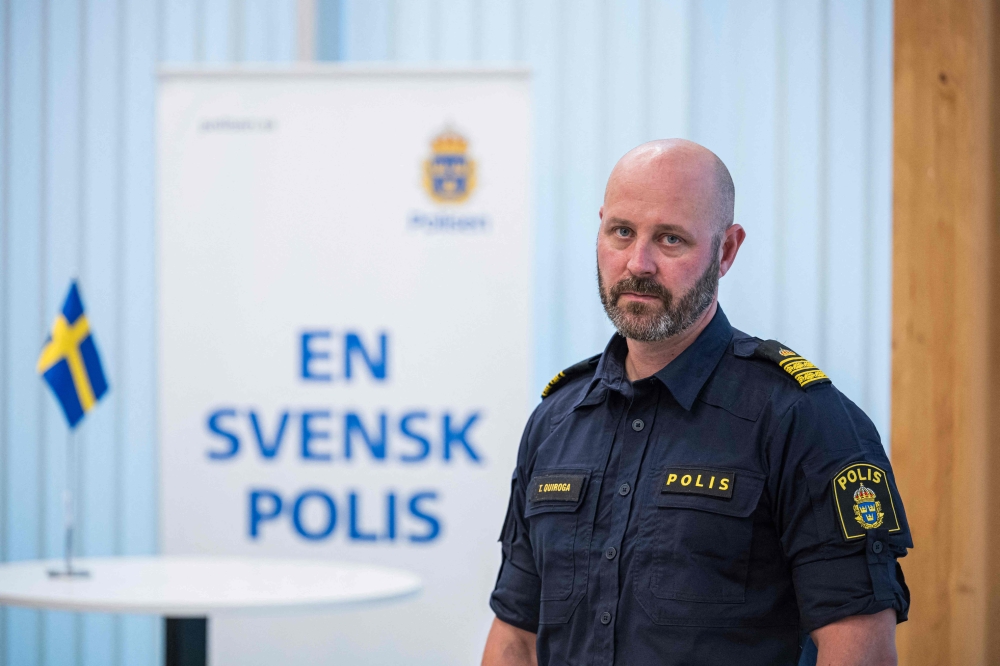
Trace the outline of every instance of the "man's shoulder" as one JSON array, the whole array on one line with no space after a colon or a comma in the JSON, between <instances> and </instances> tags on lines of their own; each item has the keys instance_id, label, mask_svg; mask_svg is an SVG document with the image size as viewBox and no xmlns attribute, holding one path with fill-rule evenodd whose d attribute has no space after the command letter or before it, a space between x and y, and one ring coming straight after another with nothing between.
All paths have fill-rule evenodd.
<instances>
[{"instance_id":1,"label":"man's shoulder","mask_svg":"<svg viewBox=\"0 0 1000 666\"><path fill-rule=\"evenodd\" d=\"M813 362L794 351L788 346L776 340L767 340L755 337L734 329L733 340L726 354L737 361L734 367L743 367L764 379L805 390L832 383L830 378L818 367Z\"/></svg>"},{"instance_id":2,"label":"man's shoulder","mask_svg":"<svg viewBox=\"0 0 1000 666\"><path fill-rule=\"evenodd\" d=\"M781 410L811 394L822 394L831 384L830 378L816 365L781 342L755 337L733 328L734 335L724 355L700 397L702 401L725 408L754 421L766 404L770 404L771 408Z\"/></svg>"},{"instance_id":3,"label":"man's shoulder","mask_svg":"<svg viewBox=\"0 0 1000 666\"><path fill-rule=\"evenodd\" d=\"M734 329L734 337L702 399L724 407L724 402L740 406L742 415L753 420L763 412L765 405L772 415L781 416L794 406L799 415L813 419L840 419L854 424L855 429L867 439L878 440L877 432L866 413L836 387L822 369L781 342L753 337Z\"/></svg>"},{"instance_id":4,"label":"man's shoulder","mask_svg":"<svg viewBox=\"0 0 1000 666\"><path fill-rule=\"evenodd\" d=\"M557 373L547 384L541 392L541 401L535 408L531 419L537 425L542 422L551 423L559 420L569 412L583 397L596 373L597 366L602 355L599 354L573 364Z\"/></svg>"},{"instance_id":5,"label":"man's shoulder","mask_svg":"<svg viewBox=\"0 0 1000 666\"><path fill-rule=\"evenodd\" d=\"M557 373L548 383L540 393L544 403L556 393L574 384L580 384L593 377L602 354L598 354L574 364Z\"/></svg>"}]
</instances>

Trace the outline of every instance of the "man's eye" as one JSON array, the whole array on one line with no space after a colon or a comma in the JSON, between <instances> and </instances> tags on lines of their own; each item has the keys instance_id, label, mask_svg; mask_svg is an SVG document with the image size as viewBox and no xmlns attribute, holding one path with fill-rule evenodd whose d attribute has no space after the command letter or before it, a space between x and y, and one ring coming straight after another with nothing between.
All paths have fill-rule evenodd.
<instances>
[{"instance_id":1,"label":"man's eye","mask_svg":"<svg viewBox=\"0 0 1000 666\"><path fill-rule=\"evenodd\" d=\"M678 236L669 234L664 237L665 241L668 245L675 245L680 243L682 241Z\"/></svg>"},{"instance_id":2,"label":"man's eye","mask_svg":"<svg viewBox=\"0 0 1000 666\"><path fill-rule=\"evenodd\" d=\"M615 231L616 235L622 238L628 238L631 234L631 230L627 228L622 227L618 227Z\"/></svg>"}]
</instances>

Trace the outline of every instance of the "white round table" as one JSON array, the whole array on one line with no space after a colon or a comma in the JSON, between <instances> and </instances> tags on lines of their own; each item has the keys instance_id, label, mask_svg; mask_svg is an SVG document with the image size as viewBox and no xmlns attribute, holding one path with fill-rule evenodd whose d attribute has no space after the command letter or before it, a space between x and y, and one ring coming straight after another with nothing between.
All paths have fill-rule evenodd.
<instances>
[{"instance_id":1,"label":"white round table","mask_svg":"<svg viewBox=\"0 0 1000 666\"><path fill-rule=\"evenodd\" d=\"M375 602L399 599L418 594L422 583L416 575L396 569L368 565L317 560L150 556L140 557L85 558L74 561L74 568L89 571L89 577L51 578L47 572L64 566L60 560L15 562L0 565L0 604L69 611L158 614L166 617L166 666L203 666L206 662L207 617L213 613L315 608L350 607Z\"/></svg>"}]
</instances>

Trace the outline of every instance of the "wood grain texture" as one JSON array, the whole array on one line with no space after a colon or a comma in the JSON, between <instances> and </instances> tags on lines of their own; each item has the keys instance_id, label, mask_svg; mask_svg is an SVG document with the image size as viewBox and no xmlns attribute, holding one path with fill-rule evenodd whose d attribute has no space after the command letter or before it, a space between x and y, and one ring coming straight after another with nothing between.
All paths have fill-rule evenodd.
<instances>
[{"instance_id":1,"label":"wood grain texture","mask_svg":"<svg viewBox=\"0 0 1000 666\"><path fill-rule=\"evenodd\" d=\"M909 622L899 629L900 663L908 666L996 664L1000 656L989 618L997 611L996 556L997 509L991 484L997 468L996 366L997 318L997 242L995 194L998 170L997 149L996 50L997 32L995 3L990 0L898 0L895 13L894 140L894 192L892 413L893 463L916 547L902 564L913 596Z\"/></svg>"}]
</instances>

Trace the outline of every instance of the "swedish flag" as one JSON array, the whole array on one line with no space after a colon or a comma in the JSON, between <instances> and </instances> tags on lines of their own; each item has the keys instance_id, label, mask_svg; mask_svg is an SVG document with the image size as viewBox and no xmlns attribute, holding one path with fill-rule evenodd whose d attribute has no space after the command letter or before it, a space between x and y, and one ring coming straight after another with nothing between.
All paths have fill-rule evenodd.
<instances>
[{"instance_id":1,"label":"swedish flag","mask_svg":"<svg viewBox=\"0 0 1000 666\"><path fill-rule=\"evenodd\" d=\"M54 321L50 335L43 348L37 364L37 372L42 374L59 401L71 428L75 428L82 418L107 392L108 386L75 280L71 284L61 312Z\"/></svg>"}]
</instances>

